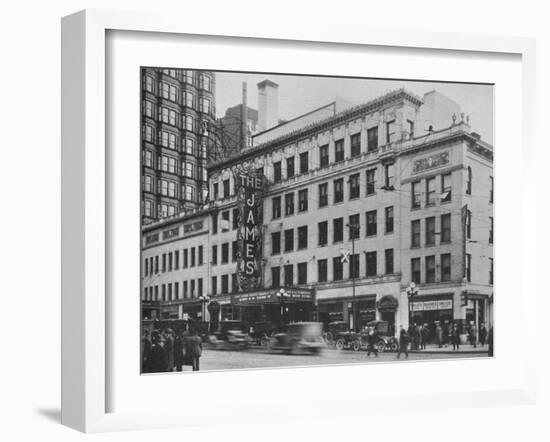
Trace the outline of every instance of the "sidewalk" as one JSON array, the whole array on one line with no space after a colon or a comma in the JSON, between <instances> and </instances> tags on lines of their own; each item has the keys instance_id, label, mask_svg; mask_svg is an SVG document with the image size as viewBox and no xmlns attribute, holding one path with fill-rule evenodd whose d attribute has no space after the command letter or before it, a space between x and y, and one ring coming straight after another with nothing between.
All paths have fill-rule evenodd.
<instances>
[{"instance_id":1,"label":"sidewalk","mask_svg":"<svg viewBox=\"0 0 550 442\"><path fill-rule=\"evenodd\" d=\"M442 346L440 349L437 344L427 344L425 350L410 350L409 353L432 353L436 354L438 353L451 354L455 353L464 354L479 354L480 356L488 353L488 345L482 346L479 343L476 348L468 344L460 344L459 350L453 350L453 345Z\"/></svg>"}]
</instances>

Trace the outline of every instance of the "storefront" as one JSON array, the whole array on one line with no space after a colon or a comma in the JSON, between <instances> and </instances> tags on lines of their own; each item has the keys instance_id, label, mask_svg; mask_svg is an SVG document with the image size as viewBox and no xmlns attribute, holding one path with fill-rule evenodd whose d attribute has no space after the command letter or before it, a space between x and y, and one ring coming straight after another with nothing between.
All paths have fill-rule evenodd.
<instances>
[{"instance_id":1,"label":"storefront","mask_svg":"<svg viewBox=\"0 0 550 442\"><path fill-rule=\"evenodd\" d=\"M385 295L378 300L377 304L377 308L379 312L379 316L380 320L387 321L389 324L389 330L391 330L390 334L393 335L396 329L396 310L397 312L399 301L392 295Z\"/></svg>"},{"instance_id":2,"label":"storefront","mask_svg":"<svg viewBox=\"0 0 550 442\"><path fill-rule=\"evenodd\" d=\"M160 318L160 302L156 301L142 301L141 307L142 317L143 320L156 320Z\"/></svg>"},{"instance_id":3,"label":"storefront","mask_svg":"<svg viewBox=\"0 0 550 442\"><path fill-rule=\"evenodd\" d=\"M355 305L355 312L358 318L358 329L362 328L369 322L376 319L376 295L368 295L366 296L350 297L338 299L332 299L320 300L318 304L318 320L326 326L329 322L340 321L350 322L354 312L354 303Z\"/></svg>"},{"instance_id":4,"label":"storefront","mask_svg":"<svg viewBox=\"0 0 550 442\"><path fill-rule=\"evenodd\" d=\"M435 339L435 330L438 323L444 328L454 321L453 311L454 305L453 294L444 294L446 295L424 296L426 297L418 296L411 305L412 315L412 323L418 325L427 325L429 332L430 340Z\"/></svg>"}]
</instances>

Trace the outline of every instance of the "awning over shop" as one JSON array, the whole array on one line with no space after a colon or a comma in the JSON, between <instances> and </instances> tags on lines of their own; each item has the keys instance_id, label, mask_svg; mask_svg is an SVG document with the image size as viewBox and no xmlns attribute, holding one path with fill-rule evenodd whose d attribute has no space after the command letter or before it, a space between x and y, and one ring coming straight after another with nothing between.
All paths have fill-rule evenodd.
<instances>
[{"instance_id":1,"label":"awning over shop","mask_svg":"<svg viewBox=\"0 0 550 442\"><path fill-rule=\"evenodd\" d=\"M313 302L313 289L294 289L290 288L284 290L284 295L280 296L279 290L274 289L245 293L241 293L230 295L231 304L238 305L252 305L288 303L307 302Z\"/></svg>"}]
</instances>

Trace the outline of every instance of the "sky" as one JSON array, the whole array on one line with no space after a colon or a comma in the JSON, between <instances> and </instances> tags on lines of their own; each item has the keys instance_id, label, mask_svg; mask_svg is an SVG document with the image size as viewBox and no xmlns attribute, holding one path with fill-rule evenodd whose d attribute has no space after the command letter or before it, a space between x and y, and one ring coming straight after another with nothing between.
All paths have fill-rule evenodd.
<instances>
[{"instance_id":1,"label":"sky","mask_svg":"<svg viewBox=\"0 0 550 442\"><path fill-rule=\"evenodd\" d=\"M289 120L333 101L338 97L354 104L363 103L396 89L403 88L421 97L427 92L434 89L452 99L460 105L465 114L469 115L472 131L479 133L486 142L493 144L493 109L494 89L492 85L485 85L461 83L444 83L440 82L342 78L246 73L216 72L216 111L218 117L224 116L226 109L242 102L242 83L247 82L248 106L257 110L257 83L265 79L273 81L279 85L279 119Z\"/></svg>"}]
</instances>

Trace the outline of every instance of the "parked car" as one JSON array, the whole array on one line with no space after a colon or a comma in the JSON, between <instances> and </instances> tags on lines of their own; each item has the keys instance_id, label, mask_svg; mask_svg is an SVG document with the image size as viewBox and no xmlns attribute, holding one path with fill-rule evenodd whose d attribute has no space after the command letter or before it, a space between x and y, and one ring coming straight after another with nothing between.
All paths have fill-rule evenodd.
<instances>
[{"instance_id":1,"label":"parked car","mask_svg":"<svg viewBox=\"0 0 550 442\"><path fill-rule=\"evenodd\" d=\"M265 322L260 322L252 323L249 328L248 332L251 338L253 343L266 347L268 346L270 338L273 334L277 332L278 327L276 323L267 321Z\"/></svg>"},{"instance_id":2,"label":"parked car","mask_svg":"<svg viewBox=\"0 0 550 442\"><path fill-rule=\"evenodd\" d=\"M328 323L325 334L325 339L329 345L335 344L339 334L345 332L349 332L349 326L348 322L344 321L335 321Z\"/></svg>"},{"instance_id":3,"label":"parked car","mask_svg":"<svg viewBox=\"0 0 550 442\"><path fill-rule=\"evenodd\" d=\"M240 321L234 320L227 320L225 321L220 321L218 330L209 336L208 342L215 348L221 350L242 350L250 347L252 340L248 334L243 331L244 324Z\"/></svg>"},{"instance_id":4,"label":"parked car","mask_svg":"<svg viewBox=\"0 0 550 442\"><path fill-rule=\"evenodd\" d=\"M379 352L390 351L397 351L398 347L398 341L393 334L393 331L391 325L388 321L374 320L376 321L370 321L361 333L362 337L362 345L366 346L367 342L368 328L373 327L378 339L377 344L377 348Z\"/></svg>"},{"instance_id":5,"label":"parked car","mask_svg":"<svg viewBox=\"0 0 550 442\"><path fill-rule=\"evenodd\" d=\"M269 344L270 351L281 351L291 354L300 353L319 354L324 346L322 334L322 323L318 322L301 322L286 325L281 333L275 333L271 338Z\"/></svg>"}]
</instances>

